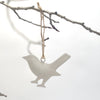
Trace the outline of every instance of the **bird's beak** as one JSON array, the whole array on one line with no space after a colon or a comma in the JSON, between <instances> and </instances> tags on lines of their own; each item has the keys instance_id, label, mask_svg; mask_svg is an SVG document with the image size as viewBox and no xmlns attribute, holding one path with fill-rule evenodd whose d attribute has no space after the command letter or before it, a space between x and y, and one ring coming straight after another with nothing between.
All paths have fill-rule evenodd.
<instances>
[{"instance_id":1,"label":"bird's beak","mask_svg":"<svg viewBox=\"0 0 100 100\"><path fill-rule=\"evenodd\" d=\"M27 56L21 57L26 60L30 58L30 55Z\"/></svg>"}]
</instances>

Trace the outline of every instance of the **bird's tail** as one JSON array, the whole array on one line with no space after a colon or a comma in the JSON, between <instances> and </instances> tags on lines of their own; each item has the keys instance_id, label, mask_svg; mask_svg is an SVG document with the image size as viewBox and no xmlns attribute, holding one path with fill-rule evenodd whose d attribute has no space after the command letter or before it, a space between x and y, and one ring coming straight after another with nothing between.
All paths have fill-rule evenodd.
<instances>
[{"instance_id":1,"label":"bird's tail","mask_svg":"<svg viewBox=\"0 0 100 100\"><path fill-rule=\"evenodd\" d=\"M62 56L57 59L57 60L52 63L53 67L52 65L53 69L57 70L56 69L67 61L70 57L68 54L63 54Z\"/></svg>"},{"instance_id":2,"label":"bird's tail","mask_svg":"<svg viewBox=\"0 0 100 100\"><path fill-rule=\"evenodd\" d=\"M57 71L54 76L61 76L61 73L60 75Z\"/></svg>"}]
</instances>

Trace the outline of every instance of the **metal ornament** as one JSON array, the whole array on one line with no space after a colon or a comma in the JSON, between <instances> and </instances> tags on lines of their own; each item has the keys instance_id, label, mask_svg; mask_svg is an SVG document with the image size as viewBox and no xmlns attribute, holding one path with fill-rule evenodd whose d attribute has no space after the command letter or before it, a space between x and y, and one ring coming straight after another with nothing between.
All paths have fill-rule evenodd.
<instances>
[{"instance_id":1,"label":"metal ornament","mask_svg":"<svg viewBox=\"0 0 100 100\"><path fill-rule=\"evenodd\" d=\"M60 75L57 71L56 73L57 68L58 68L67 61L70 57L68 54L63 54L62 56L57 59L57 60L50 64L44 63L39 60L36 56L32 55L30 55L23 57L27 62L30 68L31 71L33 71L31 72L37 76L36 80L32 81L31 82L31 83L35 83L39 85L36 86L41 87L45 87L45 84L47 81L49 79L53 76L60 76ZM38 81L41 79L43 79L43 82L40 84L38 84Z\"/></svg>"}]
</instances>

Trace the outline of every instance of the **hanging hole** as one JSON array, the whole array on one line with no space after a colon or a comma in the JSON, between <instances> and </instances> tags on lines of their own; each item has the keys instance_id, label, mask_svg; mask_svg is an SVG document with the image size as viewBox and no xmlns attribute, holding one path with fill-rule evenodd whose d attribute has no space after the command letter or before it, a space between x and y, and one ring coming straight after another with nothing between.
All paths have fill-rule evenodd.
<instances>
[{"instance_id":1,"label":"hanging hole","mask_svg":"<svg viewBox=\"0 0 100 100\"><path fill-rule=\"evenodd\" d=\"M46 59L45 58L41 58L41 62L44 63L45 63Z\"/></svg>"}]
</instances>

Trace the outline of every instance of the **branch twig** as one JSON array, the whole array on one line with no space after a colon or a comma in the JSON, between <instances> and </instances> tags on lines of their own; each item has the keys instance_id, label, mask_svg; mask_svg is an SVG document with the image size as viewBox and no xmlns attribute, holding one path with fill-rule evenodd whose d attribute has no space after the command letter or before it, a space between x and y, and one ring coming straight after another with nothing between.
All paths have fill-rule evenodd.
<instances>
[{"instance_id":1,"label":"branch twig","mask_svg":"<svg viewBox=\"0 0 100 100\"><path fill-rule=\"evenodd\" d=\"M50 26L51 24L52 28L58 32L60 32L53 24L51 18L51 14L49 14L50 22Z\"/></svg>"}]
</instances>

